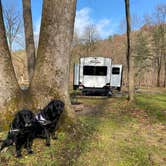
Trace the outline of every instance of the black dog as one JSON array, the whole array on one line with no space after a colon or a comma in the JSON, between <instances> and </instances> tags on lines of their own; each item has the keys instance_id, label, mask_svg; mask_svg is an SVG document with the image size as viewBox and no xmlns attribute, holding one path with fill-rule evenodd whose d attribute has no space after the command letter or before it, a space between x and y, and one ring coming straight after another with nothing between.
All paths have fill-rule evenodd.
<instances>
[{"instance_id":1,"label":"black dog","mask_svg":"<svg viewBox=\"0 0 166 166\"><path fill-rule=\"evenodd\" d=\"M51 134L54 139L55 137L55 132L57 129L57 124L59 120L60 116L62 113L64 109L64 103L62 101L58 100L52 100L48 105L35 116L35 122L33 124L33 138L45 138L46 140L46 145L49 146L50 146L50 136Z\"/></svg>"},{"instance_id":2,"label":"black dog","mask_svg":"<svg viewBox=\"0 0 166 166\"><path fill-rule=\"evenodd\" d=\"M16 157L21 157L21 149L23 145L28 150L26 151L30 154L34 152L31 150L32 142L32 123L34 120L34 115L31 111L23 109L24 110L18 111L13 120L11 124L10 129L8 133L7 138L4 140L3 141L0 150L1 151L6 147L14 144L15 142L16 150Z\"/></svg>"}]
</instances>

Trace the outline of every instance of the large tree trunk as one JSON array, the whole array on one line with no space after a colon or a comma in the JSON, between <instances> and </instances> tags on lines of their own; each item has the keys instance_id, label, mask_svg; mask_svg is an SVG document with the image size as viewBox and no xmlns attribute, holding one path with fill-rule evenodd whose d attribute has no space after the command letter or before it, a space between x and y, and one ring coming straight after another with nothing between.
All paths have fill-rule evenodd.
<instances>
[{"instance_id":1,"label":"large tree trunk","mask_svg":"<svg viewBox=\"0 0 166 166\"><path fill-rule=\"evenodd\" d=\"M69 93L68 94L69 71L70 49L73 35L74 23L76 3L76 0L72 0L68 1L64 0L44 0L43 7L42 19L40 35L39 43L38 52L36 63L34 76L32 81L30 90L34 100L35 107L38 108L45 106L51 99L56 98L62 99L67 107L67 109L70 104Z\"/></svg>"},{"instance_id":2,"label":"large tree trunk","mask_svg":"<svg viewBox=\"0 0 166 166\"><path fill-rule=\"evenodd\" d=\"M2 5L1 0L0 1L0 112L8 111L11 107L12 110L10 110L11 111L15 111L16 108L17 110L17 98L20 93L18 82L17 82L14 70L12 63L10 54L9 49L7 43L3 18L2 11Z\"/></svg>"},{"instance_id":3,"label":"large tree trunk","mask_svg":"<svg viewBox=\"0 0 166 166\"><path fill-rule=\"evenodd\" d=\"M130 15L130 5L129 0L125 0L125 8L126 14L127 30L127 57L128 73L128 92L129 96L128 94L129 98L128 96L129 101L133 101L134 99L134 61L132 56L131 55L131 51L130 36L131 30Z\"/></svg>"},{"instance_id":4,"label":"large tree trunk","mask_svg":"<svg viewBox=\"0 0 166 166\"><path fill-rule=\"evenodd\" d=\"M22 0L23 7L24 25L26 46L26 51L28 63L28 69L29 77L29 81L31 81L33 75L35 64L35 47L34 43L33 28L32 22L31 5L31 0Z\"/></svg>"}]
</instances>

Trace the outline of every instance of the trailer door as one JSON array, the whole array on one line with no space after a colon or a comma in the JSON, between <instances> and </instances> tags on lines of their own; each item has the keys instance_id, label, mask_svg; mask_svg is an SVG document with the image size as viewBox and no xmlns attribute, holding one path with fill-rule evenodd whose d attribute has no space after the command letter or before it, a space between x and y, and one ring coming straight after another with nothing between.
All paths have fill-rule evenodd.
<instances>
[{"instance_id":1,"label":"trailer door","mask_svg":"<svg viewBox=\"0 0 166 166\"><path fill-rule=\"evenodd\" d=\"M112 70L111 74L112 72L111 77L111 87L121 87L122 75L122 65L112 65Z\"/></svg>"}]
</instances>

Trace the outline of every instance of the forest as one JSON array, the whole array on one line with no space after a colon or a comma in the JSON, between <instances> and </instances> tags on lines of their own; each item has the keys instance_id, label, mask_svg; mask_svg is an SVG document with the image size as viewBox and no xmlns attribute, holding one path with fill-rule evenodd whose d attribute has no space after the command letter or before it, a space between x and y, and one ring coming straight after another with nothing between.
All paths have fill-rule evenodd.
<instances>
[{"instance_id":1,"label":"forest","mask_svg":"<svg viewBox=\"0 0 166 166\"><path fill-rule=\"evenodd\" d=\"M35 154L29 155L23 149L23 158L17 158L14 156L15 150L13 145L9 147L0 153L0 165L19 166L28 165L26 166L44 165L52 166L56 165L69 166L95 166L99 165L118 166L132 166L136 165L141 166L164 166L166 162L165 154L166 148L166 130L165 126L166 116L166 4L162 3L155 6L153 12L147 14L140 18L131 13L131 4L130 0L124 0L123 4L125 18L119 24L122 33L111 34L106 38L102 38L95 24L88 24L85 28L81 37L75 28L75 23L78 0L72 0L68 1L64 0L43 0L40 31L37 41L33 28L32 9L32 0L22 0L22 15L17 11L17 7L11 5L5 6L2 0L0 0L0 110L0 142L5 139L8 132L11 121L18 111L25 108L30 110L34 113L38 112L42 109L51 101L55 99L61 100L65 105L65 109L58 123L57 136L56 140L51 139L51 143L50 147L45 146L42 139L35 139L32 146ZM114 63L123 65L122 89L119 93L116 89L111 97L105 96L92 95L86 96L82 95L80 90L73 90L73 80L74 74L73 65L79 63L81 57L104 57L111 58Z\"/></svg>"}]
</instances>

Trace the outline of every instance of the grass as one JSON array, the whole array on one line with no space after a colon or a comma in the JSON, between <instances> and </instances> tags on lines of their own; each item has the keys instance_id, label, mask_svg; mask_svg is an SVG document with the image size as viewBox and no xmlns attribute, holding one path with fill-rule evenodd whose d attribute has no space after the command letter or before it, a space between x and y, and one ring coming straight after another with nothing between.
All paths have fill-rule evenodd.
<instances>
[{"instance_id":1,"label":"grass","mask_svg":"<svg viewBox=\"0 0 166 166\"><path fill-rule=\"evenodd\" d=\"M39 165L44 166L118 166L164 166L166 162L166 142L164 138L166 137L164 121L166 121L165 113L166 109L165 101L166 99L166 95L161 93L162 94L140 94L136 96L136 103L132 104L128 103L125 97L111 98L94 97L92 98L87 97L81 98L77 98L77 101L82 105L72 106L76 109L77 107L76 117L78 120L75 125L68 126L68 132L61 130L58 135L58 140L52 142L52 144L50 148L43 146L44 142L43 140L35 140L33 148L35 153L36 154L28 156L24 150L23 154L24 158L20 159L13 158L14 148L10 147L6 153L1 153L0 165L5 166L7 165L12 166L35 166ZM4 137L6 133L1 133L0 138Z\"/></svg>"},{"instance_id":2,"label":"grass","mask_svg":"<svg viewBox=\"0 0 166 166\"><path fill-rule=\"evenodd\" d=\"M157 120L163 122L163 123L166 122L166 93L162 93L164 94L149 94L137 95L136 99L137 99L136 105L140 108L146 110L148 114L148 116L153 117L153 120Z\"/></svg>"}]
</instances>

